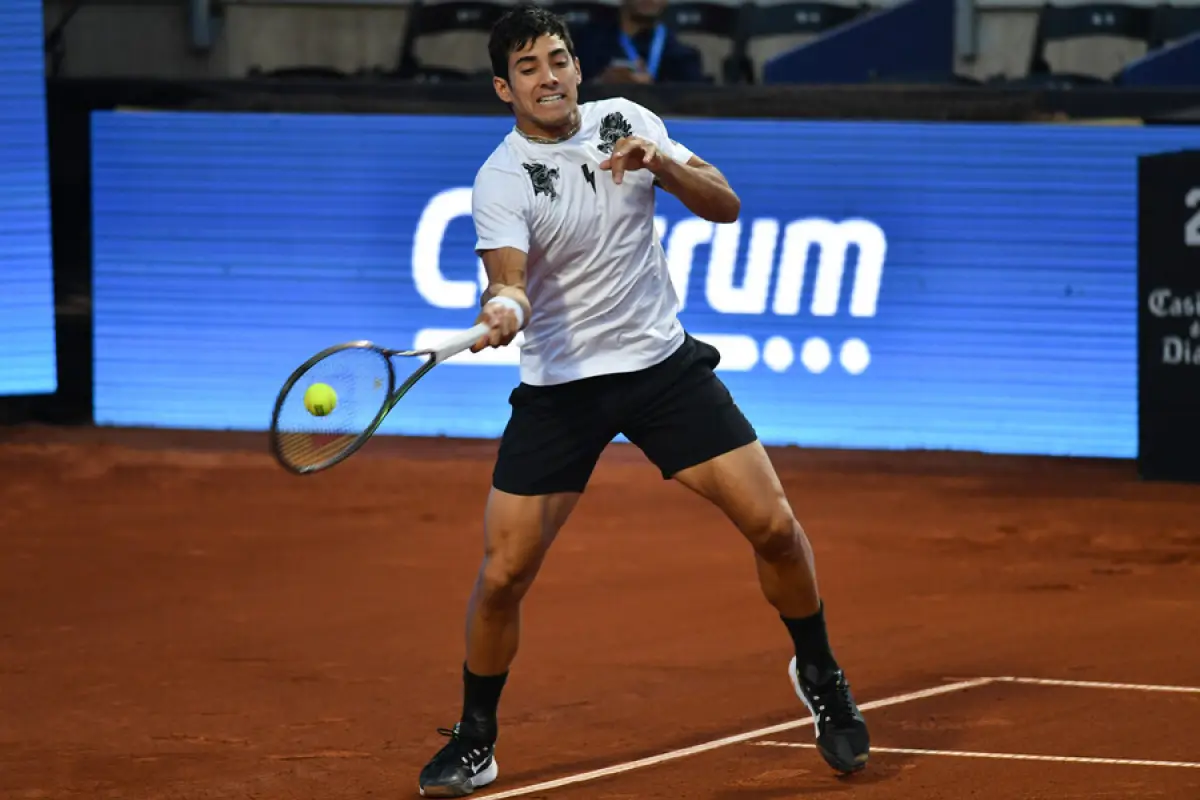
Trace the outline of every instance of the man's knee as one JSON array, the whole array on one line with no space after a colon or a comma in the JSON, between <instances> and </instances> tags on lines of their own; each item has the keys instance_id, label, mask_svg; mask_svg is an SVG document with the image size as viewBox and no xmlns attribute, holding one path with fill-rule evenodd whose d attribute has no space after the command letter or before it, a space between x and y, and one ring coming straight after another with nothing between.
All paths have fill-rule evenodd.
<instances>
[{"instance_id":1,"label":"man's knee","mask_svg":"<svg viewBox=\"0 0 1200 800\"><path fill-rule=\"evenodd\" d=\"M564 494L537 496L517 496L494 490L489 500L486 524L485 558L478 577L479 600L485 607L497 609L509 608L519 603L532 585L548 549L578 499L578 494Z\"/></svg>"},{"instance_id":2,"label":"man's knee","mask_svg":"<svg viewBox=\"0 0 1200 800\"><path fill-rule=\"evenodd\" d=\"M545 529L545 525L535 518L490 520L484 560L479 575L480 600L486 607L503 608L518 604L532 584L554 533Z\"/></svg>"},{"instance_id":3,"label":"man's knee","mask_svg":"<svg viewBox=\"0 0 1200 800\"><path fill-rule=\"evenodd\" d=\"M489 555L485 560L479 575L479 601L485 607L491 609L506 609L518 605L530 588L540 564L540 557L535 563L523 562L501 555Z\"/></svg>"},{"instance_id":4,"label":"man's knee","mask_svg":"<svg viewBox=\"0 0 1200 800\"><path fill-rule=\"evenodd\" d=\"M751 518L743 531L757 554L765 561L771 563L795 560L802 556L802 529L789 507L784 503L778 503Z\"/></svg>"}]
</instances>

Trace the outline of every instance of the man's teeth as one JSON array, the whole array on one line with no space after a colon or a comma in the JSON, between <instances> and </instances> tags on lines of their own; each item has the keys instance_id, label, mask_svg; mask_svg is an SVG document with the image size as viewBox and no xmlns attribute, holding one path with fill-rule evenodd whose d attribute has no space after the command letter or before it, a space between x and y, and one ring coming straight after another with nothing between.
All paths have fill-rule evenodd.
<instances>
[{"instance_id":1,"label":"man's teeth","mask_svg":"<svg viewBox=\"0 0 1200 800\"><path fill-rule=\"evenodd\" d=\"M545 103L554 102L562 99L563 96L561 94L557 94L539 99L539 103Z\"/></svg>"}]
</instances>

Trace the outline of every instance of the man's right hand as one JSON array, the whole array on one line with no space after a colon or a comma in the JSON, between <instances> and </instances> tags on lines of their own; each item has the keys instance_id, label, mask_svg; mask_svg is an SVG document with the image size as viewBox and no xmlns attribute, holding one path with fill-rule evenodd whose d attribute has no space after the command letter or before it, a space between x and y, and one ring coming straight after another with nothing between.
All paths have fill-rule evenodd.
<instances>
[{"instance_id":1,"label":"man's right hand","mask_svg":"<svg viewBox=\"0 0 1200 800\"><path fill-rule=\"evenodd\" d=\"M491 330L470 347L470 351L476 353L488 347L502 347L510 344L521 328L516 312L506 305L492 301L483 305L475 323L484 323L490 326Z\"/></svg>"},{"instance_id":2,"label":"man's right hand","mask_svg":"<svg viewBox=\"0 0 1200 800\"><path fill-rule=\"evenodd\" d=\"M478 340L469 350L475 354L487 347L500 347L509 345L533 311L525 291L527 257L525 252L512 247L495 248L479 252L488 276L488 284L482 297L484 303L475 324L483 323L489 326L489 333ZM521 308L520 313L510 306L514 302Z\"/></svg>"}]
</instances>

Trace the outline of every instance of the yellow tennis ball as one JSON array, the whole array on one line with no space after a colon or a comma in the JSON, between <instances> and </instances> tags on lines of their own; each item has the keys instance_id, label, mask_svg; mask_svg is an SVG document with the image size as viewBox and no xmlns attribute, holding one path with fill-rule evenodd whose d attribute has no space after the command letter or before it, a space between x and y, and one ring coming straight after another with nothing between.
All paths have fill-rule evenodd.
<instances>
[{"instance_id":1,"label":"yellow tennis ball","mask_svg":"<svg viewBox=\"0 0 1200 800\"><path fill-rule=\"evenodd\" d=\"M308 387L304 395L304 402L308 411L315 416L321 417L330 414L335 408L337 404L337 395L332 387L324 383L316 383Z\"/></svg>"}]
</instances>

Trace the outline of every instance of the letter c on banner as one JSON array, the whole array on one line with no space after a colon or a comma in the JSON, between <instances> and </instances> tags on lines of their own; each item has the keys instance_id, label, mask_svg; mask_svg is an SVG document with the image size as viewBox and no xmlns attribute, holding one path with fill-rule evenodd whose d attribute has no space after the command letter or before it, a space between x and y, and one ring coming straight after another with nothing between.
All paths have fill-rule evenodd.
<instances>
[{"instance_id":1,"label":"letter c on banner","mask_svg":"<svg viewBox=\"0 0 1200 800\"><path fill-rule=\"evenodd\" d=\"M412 247L411 265L414 284L419 294L432 306L442 308L469 308L477 302L480 289L479 281L447 279L441 271L441 249L447 228L455 218L471 215L472 187L457 187L440 192L431 198L423 210L417 224ZM477 257L479 272L483 273L482 262Z\"/></svg>"},{"instance_id":2,"label":"letter c on banner","mask_svg":"<svg viewBox=\"0 0 1200 800\"><path fill-rule=\"evenodd\" d=\"M1168 306L1171 295L1171 289L1160 288L1152 291L1149 296L1148 308L1153 315L1160 318L1168 316Z\"/></svg>"}]
</instances>

